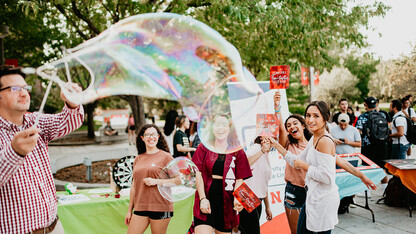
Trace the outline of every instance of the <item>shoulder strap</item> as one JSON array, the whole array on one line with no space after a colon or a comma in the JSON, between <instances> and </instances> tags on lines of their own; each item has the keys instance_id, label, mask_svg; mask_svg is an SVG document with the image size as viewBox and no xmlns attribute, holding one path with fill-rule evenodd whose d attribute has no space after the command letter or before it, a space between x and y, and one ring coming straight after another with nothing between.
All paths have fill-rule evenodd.
<instances>
[{"instance_id":1,"label":"shoulder strap","mask_svg":"<svg viewBox=\"0 0 416 234\"><path fill-rule=\"evenodd\" d=\"M331 142L332 140L335 145L335 142L334 141L330 136L324 135L322 136L318 139L316 143L315 148L316 149L318 142L319 144L320 139L322 139L322 137L329 137L327 138L331 139Z\"/></svg>"}]
</instances>

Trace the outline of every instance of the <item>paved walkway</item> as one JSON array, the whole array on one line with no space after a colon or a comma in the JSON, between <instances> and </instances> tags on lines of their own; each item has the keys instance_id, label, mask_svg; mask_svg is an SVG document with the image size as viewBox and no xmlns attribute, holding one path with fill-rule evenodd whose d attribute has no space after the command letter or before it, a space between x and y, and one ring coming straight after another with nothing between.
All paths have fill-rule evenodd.
<instances>
[{"instance_id":1,"label":"paved walkway","mask_svg":"<svg viewBox=\"0 0 416 234\"><path fill-rule=\"evenodd\" d=\"M375 191L371 191L371 198L369 198L369 205L375 214L375 223L372 222L371 214L369 211L359 207L349 209L349 213L339 215L339 223L336 227L333 233L384 233L389 234L416 233L416 209L413 210L413 218L409 217L409 211L405 208L399 208L389 207L383 204L375 204L382 196L382 189ZM101 160L105 160L113 158L119 158L131 154L136 155L137 151L135 145L129 145L128 142L116 143L118 144L100 145L72 146L50 146L49 151L50 151L51 163L53 167L60 169L66 164L70 165L83 163L83 157L90 156L94 161ZM364 198L355 196L355 202L358 204L365 204ZM416 147L413 147L411 158L416 158Z\"/></svg>"}]
</instances>

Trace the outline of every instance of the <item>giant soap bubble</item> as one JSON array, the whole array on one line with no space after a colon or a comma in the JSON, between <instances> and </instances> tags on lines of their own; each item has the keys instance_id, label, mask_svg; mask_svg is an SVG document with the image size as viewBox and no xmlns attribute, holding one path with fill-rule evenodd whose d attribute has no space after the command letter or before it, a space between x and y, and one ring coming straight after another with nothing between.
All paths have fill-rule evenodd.
<instances>
[{"instance_id":1,"label":"giant soap bubble","mask_svg":"<svg viewBox=\"0 0 416 234\"><path fill-rule=\"evenodd\" d=\"M177 157L165 166L160 173L160 179L171 179L176 177L181 182L178 184L172 183L162 186L158 185L158 189L161 195L166 199L172 202L182 200L194 194L196 190L196 172L198 172L198 168L192 161L185 157Z\"/></svg>"},{"instance_id":2,"label":"giant soap bubble","mask_svg":"<svg viewBox=\"0 0 416 234\"><path fill-rule=\"evenodd\" d=\"M89 103L101 98L113 95L138 95L150 98L177 100L182 104L184 112L190 119L205 123L210 122L216 115L227 115L233 120L230 125L236 125L240 121L234 121L242 118L246 115L250 115L255 102L239 107L238 114L232 113L227 84L231 82L238 83L238 91L256 99L262 92L253 76L245 76L240 56L236 48L224 39L219 33L203 23L189 17L168 13L150 13L130 17L115 24L96 37L87 41L72 49L68 49L63 58L44 65L36 69L36 74L55 82L62 88L67 81L82 83L84 87L89 86L81 94L74 93L71 88L62 90L70 101L82 104ZM237 144L226 151L234 151L241 148L241 134L231 135ZM214 145L202 140L211 150L221 153L225 152ZM206 131L211 128L204 126L199 131ZM240 130L242 126L233 126ZM213 133L206 132L205 136Z\"/></svg>"}]
</instances>

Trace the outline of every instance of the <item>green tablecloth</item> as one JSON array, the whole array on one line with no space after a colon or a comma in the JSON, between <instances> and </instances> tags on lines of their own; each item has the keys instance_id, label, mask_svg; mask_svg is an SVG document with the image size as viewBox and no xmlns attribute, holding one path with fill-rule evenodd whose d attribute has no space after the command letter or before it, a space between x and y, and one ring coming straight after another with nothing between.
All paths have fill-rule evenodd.
<instances>
[{"instance_id":1,"label":"green tablecloth","mask_svg":"<svg viewBox=\"0 0 416 234\"><path fill-rule=\"evenodd\" d=\"M123 197L116 199L113 194L106 198L102 197L98 198L91 198L88 192L90 190L82 190L77 193L81 193L92 199L90 201L64 205L58 203L58 214L64 228L66 234L93 233L126 233L128 228L124 223L125 216L127 212L129 201L129 197ZM178 234L176 233L181 233L185 234L188 230L192 221L192 212L194 200L194 195L184 200L180 201L174 203L174 215L169 224L167 233ZM150 225L145 233L150 233ZM58 194L66 194L66 192L58 192Z\"/></svg>"}]
</instances>

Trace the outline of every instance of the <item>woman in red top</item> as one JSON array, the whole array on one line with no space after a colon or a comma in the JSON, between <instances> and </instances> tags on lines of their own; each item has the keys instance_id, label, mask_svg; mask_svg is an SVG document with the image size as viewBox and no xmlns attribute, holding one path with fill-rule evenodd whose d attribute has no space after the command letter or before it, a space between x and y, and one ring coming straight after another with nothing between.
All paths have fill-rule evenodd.
<instances>
[{"instance_id":1,"label":"woman in red top","mask_svg":"<svg viewBox=\"0 0 416 234\"><path fill-rule=\"evenodd\" d=\"M143 233L150 224L152 233L166 233L168 225L173 214L173 204L161 196L156 185L175 184L180 184L180 177L176 177L172 179L159 179L161 170L173 159L166 142L159 128L153 124L146 124L140 129L137 139L137 149L139 154L135 159L133 166L133 177L130 195L130 199L128 211L125 220L125 224L129 226L128 233Z\"/></svg>"},{"instance_id":2,"label":"woman in red top","mask_svg":"<svg viewBox=\"0 0 416 234\"><path fill-rule=\"evenodd\" d=\"M215 229L215 233L231 233L232 228L238 226L238 217L236 211L241 211L243 207L234 197L231 193L242 184L243 180L252 176L249 164L246 156L243 150L227 154L218 154L207 149L202 143L198 147L192 159L199 171L196 176L197 182L197 191L195 196L194 211L195 234L203 233L212 234ZM225 152L234 146L231 140L236 139L235 133L230 133L230 122L226 116L216 116L213 120L212 133L213 137L212 142L213 146L220 151Z\"/></svg>"}]
</instances>

